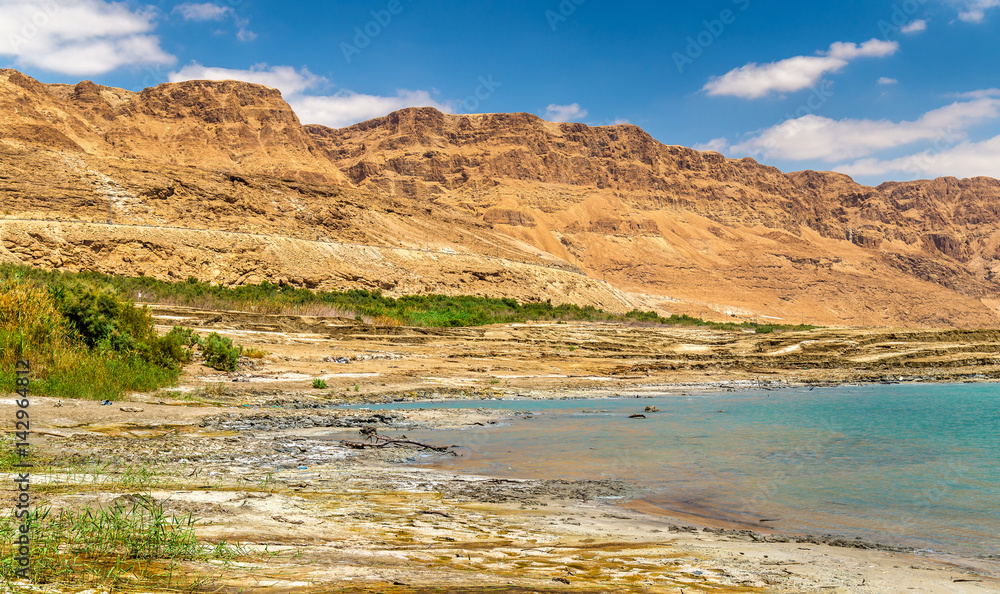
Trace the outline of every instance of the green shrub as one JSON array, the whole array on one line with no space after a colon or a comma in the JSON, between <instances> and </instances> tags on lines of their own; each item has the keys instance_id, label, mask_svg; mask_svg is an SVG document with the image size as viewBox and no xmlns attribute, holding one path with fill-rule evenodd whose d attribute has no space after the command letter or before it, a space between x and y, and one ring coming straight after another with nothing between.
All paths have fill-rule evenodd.
<instances>
[{"instance_id":1,"label":"green shrub","mask_svg":"<svg viewBox=\"0 0 1000 594\"><path fill-rule=\"evenodd\" d=\"M157 337L149 311L138 307L109 287L92 287L73 277L57 277L46 287L38 286L18 270L0 267L0 391L13 391L15 382L14 361L26 357L32 362L32 391L38 394L59 397L106 400L118 400L130 391L151 391L175 382L181 365L191 360L192 348L199 340L192 330L176 327L163 337Z\"/></svg>"},{"instance_id":2,"label":"green shrub","mask_svg":"<svg viewBox=\"0 0 1000 594\"><path fill-rule=\"evenodd\" d=\"M326 381L323 379L317 378L312 381L313 388L318 389L325 389L328 387Z\"/></svg>"},{"instance_id":3,"label":"green shrub","mask_svg":"<svg viewBox=\"0 0 1000 594\"><path fill-rule=\"evenodd\" d=\"M140 350L141 345L151 346L156 338L151 316L147 308L138 308L130 301L117 294L113 289L97 288L74 283L53 285L49 289L57 308L73 333L89 347L107 349L121 353L131 353Z\"/></svg>"},{"instance_id":4,"label":"green shrub","mask_svg":"<svg viewBox=\"0 0 1000 594\"><path fill-rule=\"evenodd\" d=\"M234 371L237 369L238 361L242 348L233 345L232 340L214 332L200 342L200 347L205 360L206 365L220 371Z\"/></svg>"},{"instance_id":5,"label":"green shrub","mask_svg":"<svg viewBox=\"0 0 1000 594\"><path fill-rule=\"evenodd\" d=\"M190 362L192 358L192 347L198 343L198 339L192 330L176 326L164 336L156 338L147 346L141 350L143 358L156 365L169 369L177 369L182 365Z\"/></svg>"},{"instance_id":6,"label":"green shrub","mask_svg":"<svg viewBox=\"0 0 1000 594\"><path fill-rule=\"evenodd\" d=\"M181 326L174 326L169 334L175 334L180 340L183 346L190 348L196 347L199 343L199 337L193 329L180 327Z\"/></svg>"}]
</instances>

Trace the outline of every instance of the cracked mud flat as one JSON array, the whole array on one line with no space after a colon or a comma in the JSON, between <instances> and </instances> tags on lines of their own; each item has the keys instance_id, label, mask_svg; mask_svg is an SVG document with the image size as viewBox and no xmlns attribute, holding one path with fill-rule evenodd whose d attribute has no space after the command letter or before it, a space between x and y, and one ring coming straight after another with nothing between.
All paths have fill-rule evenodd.
<instances>
[{"instance_id":1,"label":"cracked mud flat","mask_svg":"<svg viewBox=\"0 0 1000 594\"><path fill-rule=\"evenodd\" d=\"M829 330L801 335L759 336L684 329L630 328L599 324L540 324L456 330L400 329L379 332L330 320L291 318L281 327L265 327L268 320L221 318L197 326L240 334L240 342L272 353L235 374L220 374L193 363L178 389L113 405L35 398L32 407L40 429L56 435L37 436L37 452L62 458L90 457L118 468L144 466L154 471L152 495L173 512L198 517L196 532L203 542L237 541L267 553L232 566L189 563L191 575L210 576L213 590L260 592L1000 592L996 561L930 557L866 545L703 526L693 519L663 516L634 498L634 486L618 481L517 480L454 474L406 465L429 454L406 446L362 451L342 446L340 439L361 440L360 428L395 430L457 428L497 424L520 412L489 409L489 397L556 397L643 392L733 389L784 384L916 378L930 380L926 361L938 361L933 373L940 379L994 374L989 334ZM381 411L338 408L337 402L436 398L483 398L482 409ZM45 501L54 507L107 503L132 491L67 486L45 490ZM329 390L312 390L310 379L325 371L332 379ZM168 312L198 320L199 312Z\"/></svg>"}]
</instances>

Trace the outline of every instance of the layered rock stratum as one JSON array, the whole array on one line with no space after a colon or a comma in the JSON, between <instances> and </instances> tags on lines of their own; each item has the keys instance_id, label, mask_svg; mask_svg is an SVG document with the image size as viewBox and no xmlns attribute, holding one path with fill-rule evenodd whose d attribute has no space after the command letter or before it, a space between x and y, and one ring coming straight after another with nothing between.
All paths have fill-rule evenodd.
<instances>
[{"instance_id":1,"label":"layered rock stratum","mask_svg":"<svg viewBox=\"0 0 1000 594\"><path fill-rule=\"evenodd\" d=\"M342 129L302 124L277 90L235 81L164 84L137 93L93 84L46 85L14 70L0 70L0 260L50 267L205 280L229 284L267 280L317 288L370 288L391 294L420 293L475 294L589 304L620 312L635 307L710 317L821 324L984 327L1000 325L1000 181L988 178L932 180L864 186L841 174L809 171L788 174L754 161L660 143L637 127L550 123L530 114L447 115L430 108L408 109Z\"/></svg>"}]
</instances>

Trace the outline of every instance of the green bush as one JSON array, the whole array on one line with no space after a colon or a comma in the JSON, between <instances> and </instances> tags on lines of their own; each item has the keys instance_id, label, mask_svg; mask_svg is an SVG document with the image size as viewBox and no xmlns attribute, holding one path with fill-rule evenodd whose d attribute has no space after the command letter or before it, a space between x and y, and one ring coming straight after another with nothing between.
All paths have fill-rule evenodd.
<instances>
[{"instance_id":1,"label":"green bush","mask_svg":"<svg viewBox=\"0 0 1000 594\"><path fill-rule=\"evenodd\" d=\"M201 341L192 329L175 327L163 337L156 335L151 314L147 308L139 308L113 286L94 281L87 275L71 275L0 265L0 391L13 391L15 383L14 362L21 358L31 358L33 375L32 390L39 394L59 397L118 400L131 391L151 391L175 382L181 366L191 361L194 347L199 346L209 367L225 371L235 371L242 349L215 333Z\"/></svg>"},{"instance_id":2,"label":"green bush","mask_svg":"<svg viewBox=\"0 0 1000 594\"><path fill-rule=\"evenodd\" d=\"M66 324L49 295L42 290L16 278L0 278L0 365L5 369L12 369L16 360L21 358L30 357L41 364L38 358L44 354L47 363L51 360L52 352L69 347Z\"/></svg>"},{"instance_id":3,"label":"green bush","mask_svg":"<svg viewBox=\"0 0 1000 594\"><path fill-rule=\"evenodd\" d=\"M129 300L122 297L111 289L90 287L74 283L53 285L49 289L57 308L73 333L89 347L110 350L121 353L132 353L140 350L141 345L151 346L156 338L150 313L145 308L139 309Z\"/></svg>"},{"instance_id":4,"label":"green bush","mask_svg":"<svg viewBox=\"0 0 1000 594\"><path fill-rule=\"evenodd\" d=\"M177 380L176 366L168 363L172 356L171 348L162 353L147 312L138 309L113 294L76 287L45 290L16 277L0 278L0 391L14 391L14 360L27 357L32 363L32 392L57 397L118 400L127 392L152 390ZM72 322L60 309L64 307Z\"/></svg>"},{"instance_id":5,"label":"green bush","mask_svg":"<svg viewBox=\"0 0 1000 594\"><path fill-rule=\"evenodd\" d=\"M328 387L326 381L323 379L317 378L312 381L313 388L318 389L325 389Z\"/></svg>"},{"instance_id":6,"label":"green bush","mask_svg":"<svg viewBox=\"0 0 1000 594\"><path fill-rule=\"evenodd\" d=\"M142 349L143 358L158 366L170 369L177 369L182 365L190 362L192 358L192 347L198 344L198 338L192 330L176 326L164 336L156 338L147 346Z\"/></svg>"},{"instance_id":7,"label":"green bush","mask_svg":"<svg viewBox=\"0 0 1000 594\"><path fill-rule=\"evenodd\" d=\"M232 340L214 332L200 342L200 347L205 360L206 365L220 371L236 371L239 357L242 351L241 347L234 346Z\"/></svg>"}]
</instances>

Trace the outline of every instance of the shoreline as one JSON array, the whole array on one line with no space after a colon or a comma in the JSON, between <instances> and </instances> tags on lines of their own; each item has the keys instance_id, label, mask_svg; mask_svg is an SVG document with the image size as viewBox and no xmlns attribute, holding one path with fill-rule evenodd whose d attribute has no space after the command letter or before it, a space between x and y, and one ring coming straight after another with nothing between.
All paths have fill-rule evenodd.
<instances>
[{"instance_id":1,"label":"shoreline","mask_svg":"<svg viewBox=\"0 0 1000 594\"><path fill-rule=\"evenodd\" d=\"M704 383L656 383L613 388L596 384L592 386L560 389L540 388L490 388L481 390L443 389L409 389L344 398L339 397L324 401L323 407L335 408L340 407L387 406L409 403L420 404L503 401L511 402L577 400L586 401L602 400L651 399L660 397L736 393L745 393L754 391L777 392L790 389L812 389L855 387L864 388L894 385L922 386L978 384L1000 384L1000 377L966 379L959 382L952 378L938 379L932 376L922 376L895 381L833 381L821 383L796 382L783 380L771 381L763 383L745 380L721 381L708 381ZM270 405L270 400L261 406Z\"/></svg>"},{"instance_id":2,"label":"shoreline","mask_svg":"<svg viewBox=\"0 0 1000 594\"><path fill-rule=\"evenodd\" d=\"M954 562L962 561L974 564L996 560L981 551L953 549L942 543L934 546L901 537L894 542L874 536L856 536L855 530L862 532L875 529L863 526L853 529L839 529L832 527L818 527L810 531L797 528L783 528L779 525L763 523L777 520L751 520L753 514L744 509L725 515L718 511L692 503L671 499L671 492L630 482L634 493L618 505L623 508L671 519L683 523L694 524L700 529L730 531L750 536L762 542L832 543L836 546L910 554ZM381 403L370 409L360 405L351 405L350 410L406 411L421 410L469 410L464 407L433 409L435 403L453 403L470 406L481 403L488 408L488 402L522 403L529 401L579 401L588 403L634 399L668 398L691 395L690 385L675 386L675 393L659 392L654 395L608 395L606 390L599 390L587 397L546 392L542 395L536 391L527 396L503 397L475 400L457 398ZM458 469L433 462L416 460L409 463L414 467L476 475L479 471ZM499 475L495 478L525 480L538 480L534 474L512 472ZM712 395L720 394L715 388L720 384L713 384L701 392ZM915 385L941 385L955 382L921 382ZM991 570L992 577L1000 577L1000 564ZM859 387L875 387L881 384L867 384ZM747 388L744 393L754 391L758 388ZM827 386L836 389L845 385ZM658 390L664 386L654 386Z\"/></svg>"},{"instance_id":3,"label":"shoreline","mask_svg":"<svg viewBox=\"0 0 1000 594\"><path fill-rule=\"evenodd\" d=\"M39 398L32 402L38 418L47 420L44 430L66 436L38 436L40 451L57 456L93 456L127 468L155 464L157 482L150 495L173 512L196 514L198 539L211 543L225 540L280 552L279 558L253 560L257 573L228 569L219 582L251 592L277 591L311 583L311 591L419 593L449 589L471 592L674 592L821 591L867 594L894 591L903 583L925 592L1000 592L1000 579L991 576L1000 563L939 559L917 554L760 538L741 530L717 530L704 521L690 522L631 508L623 498L635 494L634 487L616 480L522 480L413 467L419 449L352 450L322 436L333 431L355 436L360 427L454 429L499 419L514 411L437 409L386 411L219 407L140 403L141 413L130 413L96 403ZM109 501L135 491L135 485L52 493L48 503L57 507ZM670 528L697 524L695 531Z\"/></svg>"}]
</instances>

